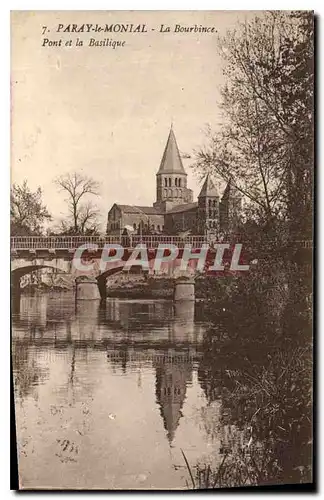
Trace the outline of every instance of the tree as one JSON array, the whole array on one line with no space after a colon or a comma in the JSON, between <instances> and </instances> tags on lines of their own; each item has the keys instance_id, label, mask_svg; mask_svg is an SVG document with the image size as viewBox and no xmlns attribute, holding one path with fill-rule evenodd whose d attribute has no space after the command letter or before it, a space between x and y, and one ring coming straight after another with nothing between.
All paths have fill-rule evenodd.
<instances>
[{"instance_id":1,"label":"tree","mask_svg":"<svg viewBox=\"0 0 324 500\"><path fill-rule=\"evenodd\" d=\"M293 13L276 11L258 15L238 27L219 40L219 50L225 62L224 75L227 81L221 92L221 105L224 121L219 131L215 133L209 129L208 145L196 152L194 168L200 172L212 171L226 181L231 180L233 186L244 195L250 213L265 224L272 226L280 219L289 220L292 226L305 233L305 219L310 220L312 193L313 140L313 16L311 12Z\"/></svg>"},{"instance_id":2,"label":"tree","mask_svg":"<svg viewBox=\"0 0 324 500\"><path fill-rule=\"evenodd\" d=\"M288 195L287 199L291 233L296 236L302 233L311 235L312 229L313 189L314 145L314 18L312 12L292 12L291 18L298 30L293 39L288 37L284 38L282 64L285 69L280 76L277 86L283 90L283 106L286 122L291 131L293 139L290 143L289 154L290 165L288 170L287 185Z\"/></svg>"},{"instance_id":3,"label":"tree","mask_svg":"<svg viewBox=\"0 0 324 500\"><path fill-rule=\"evenodd\" d=\"M31 191L27 183L25 179L22 185L14 184L11 189L11 206L10 210L11 220L11 235L38 235L42 234L44 222L52 220L52 218L42 200L42 191L39 186L35 192Z\"/></svg>"},{"instance_id":4,"label":"tree","mask_svg":"<svg viewBox=\"0 0 324 500\"><path fill-rule=\"evenodd\" d=\"M61 233L70 234L95 234L98 230L99 224L98 219L99 211L93 203L87 199L90 195L95 196L99 196L99 184L91 178L76 172L72 172L61 176L55 179L55 183L67 196L66 201L68 205L69 216L67 220L61 221Z\"/></svg>"}]
</instances>

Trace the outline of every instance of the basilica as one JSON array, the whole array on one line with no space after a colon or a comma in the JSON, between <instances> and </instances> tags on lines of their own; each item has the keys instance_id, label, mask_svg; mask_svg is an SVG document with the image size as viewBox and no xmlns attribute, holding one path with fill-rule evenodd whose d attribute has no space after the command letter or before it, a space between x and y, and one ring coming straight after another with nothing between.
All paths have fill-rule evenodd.
<instances>
[{"instance_id":1,"label":"basilica","mask_svg":"<svg viewBox=\"0 0 324 500\"><path fill-rule=\"evenodd\" d=\"M171 127L159 168L156 174L156 200L152 206L139 206L114 203L108 213L107 234L112 235L119 235L126 229L131 229L136 234L162 234L175 235L185 232L194 235L203 235L212 234L216 236L227 233L233 230L241 211L242 200L240 194L228 183L221 198L210 175L205 177L197 202L193 201L193 193L187 184L187 174L183 166L173 128Z\"/></svg>"}]
</instances>

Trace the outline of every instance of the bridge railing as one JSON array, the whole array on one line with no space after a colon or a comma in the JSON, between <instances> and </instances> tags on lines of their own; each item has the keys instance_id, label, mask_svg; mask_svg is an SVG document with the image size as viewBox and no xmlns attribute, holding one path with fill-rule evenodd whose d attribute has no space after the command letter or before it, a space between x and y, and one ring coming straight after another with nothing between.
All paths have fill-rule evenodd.
<instances>
[{"instance_id":1,"label":"bridge railing","mask_svg":"<svg viewBox=\"0 0 324 500\"><path fill-rule=\"evenodd\" d=\"M156 236L151 235L133 236L121 236L117 235L115 236L52 236L48 237L24 236L19 236L11 237L11 250L75 250L82 245L91 244L97 245L99 248L103 248L105 244L118 244L128 248L134 248L139 244L144 244L149 248L157 248L159 244L173 244L178 247L183 248L185 244L190 244L197 247L207 242L204 236L188 236L184 237L176 236L166 236L162 235Z\"/></svg>"},{"instance_id":2,"label":"bridge railing","mask_svg":"<svg viewBox=\"0 0 324 500\"><path fill-rule=\"evenodd\" d=\"M194 248L198 248L207 241L206 237L194 235L190 236L146 235L122 236L117 235L113 236L52 236L48 237L28 236L17 236L11 237L11 250L69 250L74 251L82 245L97 245L99 249L103 248L105 244L119 244L126 248L134 248L141 243L146 245L147 249L156 249L159 244L172 244L182 249L186 244L191 244ZM313 249L313 244L312 240L304 240L302 241L295 241L296 246L309 249Z\"/></svg>"},{"instance_id":3,"label":"bridge railing","mask_svg":"<svg viewBox=\"0 0 324 500\"><path fill-rule=\"evenodd\" d=\"M103 247L105 243L119 243L120 239L119 236L112 236L104 238L101 238L97 236L53 236L49 237L11 237L11 248L15 250L44 250L53 249L74 250L85 244L96 244L100 247Z\"/></svg>"},{"instance_id":4,"label":"bridge railing","mask_svg":"<svg viewBox=\"0 0 324 500\"><path fill-rule=\"evenodd\" d=\"M142 243L146 245L149 248L157 248L159 244L173 244L179 248L183 248L186 244L190 244L194 246L200 246L204 243L206 243L206 238L203 236L188 236L184 237L176 236L159 235L153 236L152 235L146 236L139 236L137 235L130 238L131 240L131 246L134 247Z\"/></svg>"}]
</instances>

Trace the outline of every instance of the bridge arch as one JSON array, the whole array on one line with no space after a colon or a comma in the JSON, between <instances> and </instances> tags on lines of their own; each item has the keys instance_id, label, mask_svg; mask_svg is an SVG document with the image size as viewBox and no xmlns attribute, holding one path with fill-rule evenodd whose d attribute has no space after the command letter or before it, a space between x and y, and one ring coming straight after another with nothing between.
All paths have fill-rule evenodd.
<instances>
[{"instance_id":1,"label":"bridge arch","mask_svg":"<svg viewBox=\"0 0 324 500\"><path fill-rule=\"evenodd\" d=\"M129 271L125 270L124 265L122 266L117 266L109 269L103 272L96 277L97 282L101 298L105 298L106 296L106 284L107 278L108 278L117 274L120 274L124 272L126 274L135 274L133 271L134 269L139 270L144 274L145 272L148 273L148 271L143 271L142 266L132 266Z\"/></svg>"},{"instance_id":2,"label":"bridge arch","mask_svg":"<svg viewBox=\"0 0 324 500\"><path fill-rule=\"evenodd\" d=\"M109 269L100 274L96 277L97 281L104 281L108 278L116 274L120 274L123 272L126 274L138 274L133 270L138 270L142 273L148 273L148 271L143 270L141 265L135 266L134 264L129 270L125 270L125 266L123 265L124 266L119 266L112 268Z\"/></svg>"},{"instance_id":3,"label":"bridge arch","mask_svg":"<svg viewBox=\"0 0 324 500\"><path fill-rule=\"evenodd\" d=\"M40 269L46 269L46 268L55 270L63 274L68 274L68 271L59 267L53 265L45 264L30 264L28 265L24 265L11 269L11 278L12 284L17 287L19 284L20 280L22 277Z\"/></svg>"}]
</instances>

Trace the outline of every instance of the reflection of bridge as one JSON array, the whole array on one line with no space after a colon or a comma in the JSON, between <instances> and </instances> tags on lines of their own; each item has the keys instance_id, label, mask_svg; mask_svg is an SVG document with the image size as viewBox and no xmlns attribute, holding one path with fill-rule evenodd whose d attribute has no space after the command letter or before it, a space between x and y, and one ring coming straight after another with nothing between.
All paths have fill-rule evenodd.
<instances>
[{"instance_id":1,"label":"reflection of bridge","mask_svg":"<svg viewBox=\"0 0 324 500\"><path fill-rule=\"evenodd\" d=\"M186 397L187 386L191 383L193 370L197 369L203 354L203 334L205 326L194 322L194 302L177 304L166 301L124 301L109 299L103 305L95 301L74 304L73 296L70 303L68 296L61 302L59 297L44 295L37 297L30 297L22 295L20 312L13 314L13 325L12 350L14 361L14 372L19 374L15 382L21 391L29 391L40 372L39 367L45 367L50 372L57 362L66 376L65 388L73 390L73 378L89 372L101 362L101 367L108 366L112 373L136 374L138 384L141 383L143 372L155 376L155 384L148 384L147 390L154 391L156 403L160 412L168 441L172 443L182 416L182 410ZM101 377L100 370L95 377Z\"/></svg>"},{"instance_id":2,"label":"reflection of bridge","mask_svg":"<svg viewBox=\"0 0 324 500\"><path fill-rule=\"evenodd\" d=\"M153 349L167 351L172 348L179 350L188 350L191 344L197 345L201 343L204 329L200 324L203 319L200 309L196 309L193 302L183 302L174 304L164 301L121 301L117 299L109 299L102 305L96 301L90 301L74 304L73 296L65 296L65 308L60 310L61 302L59 297L50 298L46 294L36 298L29 297L24 295L20 301L21 305L20 310L13 314L12 321L16 339L40 347L66 348L71 345L80 350L88 347L100 350L111 349L122 351L127 350L141 350L148 353L150 345ZM195 310L199 315L195 326Z\"/></svg>"},{"instance_id":3,"label":"reflection of bridge","mask_svg":"<svg viewBox=\"0 0 324 500\"><path fill-rule=\"evenodd\" d=\"M185 350L170 348L164 351L160 351L150 348L147 350L135 350L132 348L125 351L118 349L113 349L107 348L107 359L113 362L116 361L125 361L128 363L136 362L134 363L150 361L157 364L170 363L179 363L192 362L198 360L202 357L202 352L197 351L196 348L191 345L189 349Z\"/></svg>"}]
</instances>

